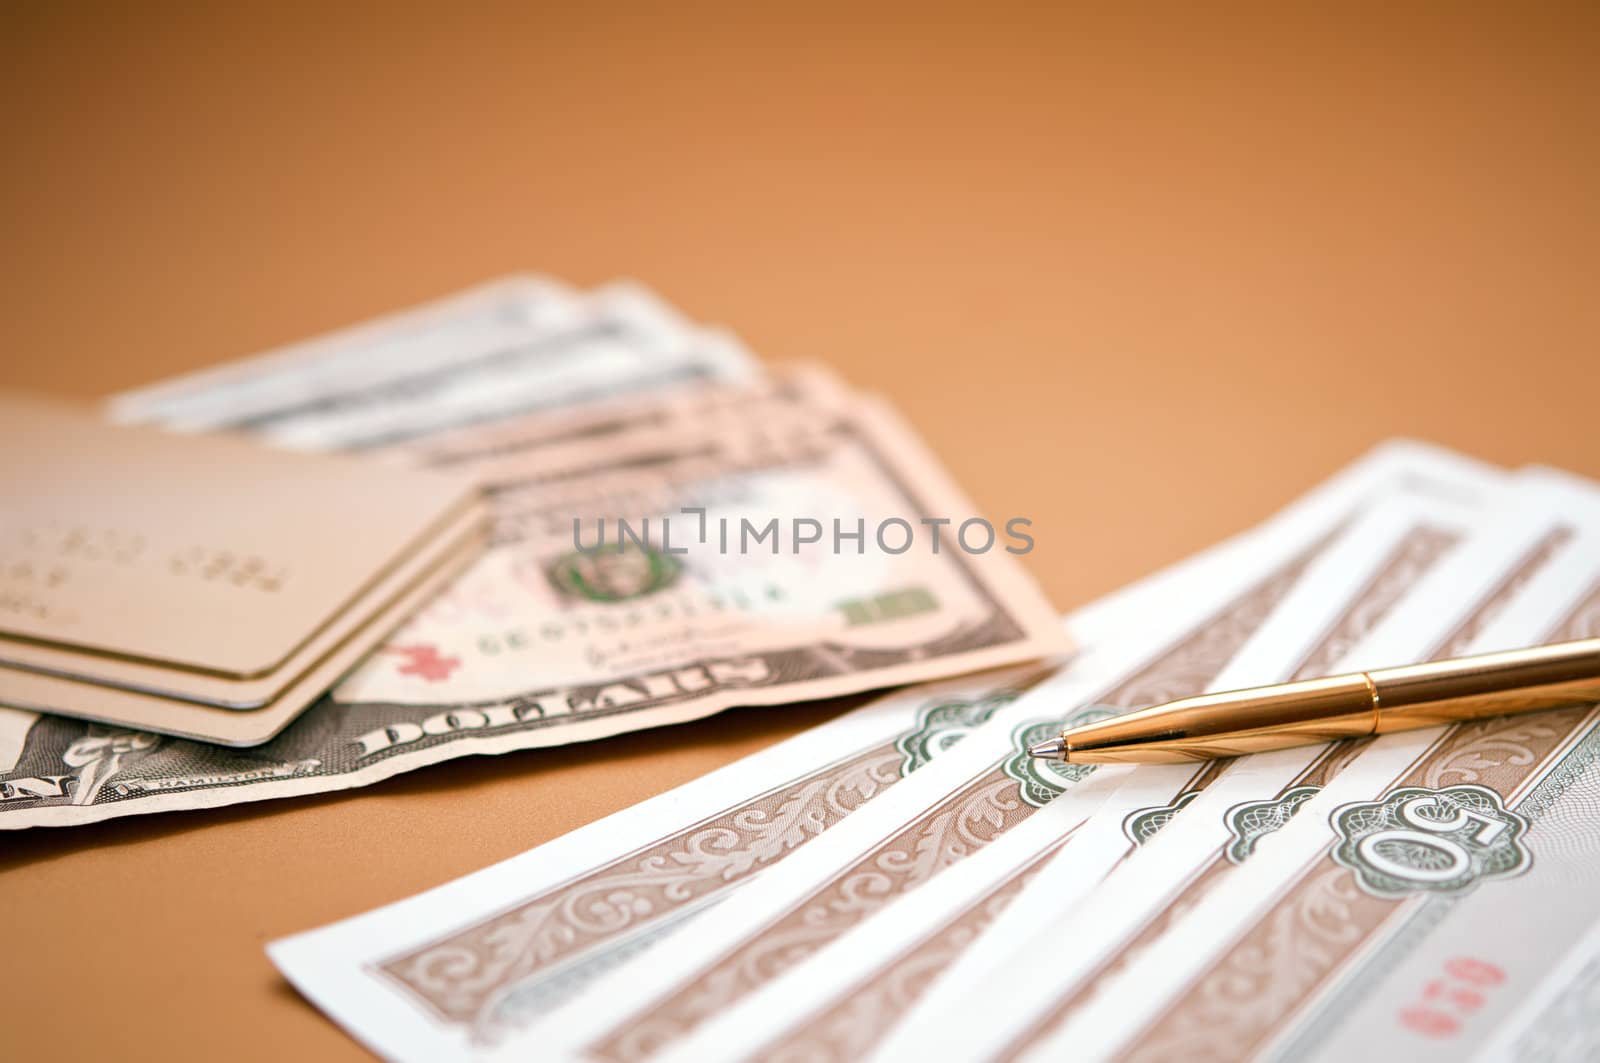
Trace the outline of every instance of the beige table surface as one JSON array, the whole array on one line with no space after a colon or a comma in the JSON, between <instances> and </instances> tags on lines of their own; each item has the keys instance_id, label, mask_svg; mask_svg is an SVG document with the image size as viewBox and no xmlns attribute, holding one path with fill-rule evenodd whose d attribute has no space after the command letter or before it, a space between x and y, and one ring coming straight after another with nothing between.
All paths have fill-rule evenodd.
<instances>
[{"instance_id":1,"label":"beige table surface","mask_svg":"<svg viewBox=\"0 0 1600 1063\"><path fill-rule=\"evenodd\" d=\"M1492 19L1467 5L1292 20L1152 5L1118 18L1027 8L836 7L778 16L775 5L607 9L592 5L394 12L386 5L149 6L10 5L0 12L1 385L94 395L292 340L516 269L543 270L583 285L625 274L643 279L698 317L732 325L766 358L817 357L896 400L988 513L1033 517L1039 542L1027 567L1066 610L1257 520L1380 439L1409 433L1508 464L1546 461L1599 477L1600 71L1596 11L1506 4ZM262 943L394 900L506 857L828 718L839 706L741 712L643 737L442 765L356 793L0 836L0 1055L10 1059L359 1057L364 1053L277 978Z\"/></svg>"}]
</instances>

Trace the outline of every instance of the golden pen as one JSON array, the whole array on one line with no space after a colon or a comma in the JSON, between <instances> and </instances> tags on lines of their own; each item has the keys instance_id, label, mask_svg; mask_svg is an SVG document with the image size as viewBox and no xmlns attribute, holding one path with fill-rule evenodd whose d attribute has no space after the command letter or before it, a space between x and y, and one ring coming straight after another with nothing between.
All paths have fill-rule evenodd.
<instances>
[{"instance_id":1,"label":"golden pen","mask_svg":"<svg viewBox=\"0 0 1600 1063\"><path fill-rule=\"evenodd\" d=\"M1535 711L1600 699L1600 637L1571 642L1190 697L1069 730L1029 748L1032 756L1078 763L1175 763L1230 757L1290 747L1395 732L1491 716Z\"/></svg>"}]
</instances>

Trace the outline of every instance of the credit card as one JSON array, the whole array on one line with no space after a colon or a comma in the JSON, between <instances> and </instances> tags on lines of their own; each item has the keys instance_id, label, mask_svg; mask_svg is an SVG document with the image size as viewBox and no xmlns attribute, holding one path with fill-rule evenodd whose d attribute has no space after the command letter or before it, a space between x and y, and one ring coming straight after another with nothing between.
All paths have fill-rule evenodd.
<instances>
[{"instance_id":1,"label":"credit card","mask_svg":"<svg viewBox=\"0 0 1600 1063\"><path fill-rule=\"evenodd\" d=\"M250 711L230 710L31 673L5 670L0 703L12 708L83 718L122 726L240 747L259 745L278 734L366 656L373 647L400 627L481 555L487 531L475 530L464 544L374 618L370 625L351 637L293 682L280 696L262 708Z\"/></svg>"},{"instance_id":2,"label":"credit card","mask_svg":"<svg viewBox=\"0 0 1600 1063\"><path fill-rule=\"evenodd\" d=\"M278 669L413 553L465 512L478 492L463 476L344 457L283 453L234 437L168 434L151 428L107 425L90 410L49 400L0 395L0 513L0 635L240 679L265 676Z\"/></svg>"},{"instance_id":3,"label":"credit card","mask_svg":"<svg viewBox=\"0 0 1600 1063\"><path fill-rule=\"evenodd\" d=\"M463 513L441 534L410 555L372 589L289 657L282 667L262 676L240 679L97 653L76 651L49 644L0 637L0 668L22 669L82 682L241 710L260 708L283 693L292 683L334 649L369 626L378 613L411 588L447 558L460 551L486 523L487 507L479 503ZM0 669L0 697L7 688L5 672Z\"/></svg>"}]
</instances>

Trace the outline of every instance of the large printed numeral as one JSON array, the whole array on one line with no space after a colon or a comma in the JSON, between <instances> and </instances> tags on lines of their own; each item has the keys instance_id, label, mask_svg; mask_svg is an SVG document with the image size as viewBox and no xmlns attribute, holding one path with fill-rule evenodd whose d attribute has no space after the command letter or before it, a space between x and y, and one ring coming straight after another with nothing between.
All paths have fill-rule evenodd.
<instances>
[{"instance_id":1,"label":"large printed numeral","mask_svg":"<svg viewBox=\"0 0 1600 1063\"><path fill-rule=\"evenodd\" d=\"M1403 788L1390 793L1382 801L1347 805L1336 811L1331 819L1339 838L1331 853L1335 861L1352 869L1362 887L1375 895L1394 897L1422 891L1458 893L1484 879L1517 874L1532 860L1521 839L1527 823L1504 807L1497 793L1484 787L1465 785L1441 789Z\"/></svg>"},{"instance_id":2,"label":"large printed numeral","mask_svg":"<svg viewBox=\"0 0 1600 1063\"><path fill-rule=\"evenodd\" d=\"M1445 803L1436 794L1412 797L1397 808L1398 819L1411 826L1376 831L1361 838L1356 847L1357 854L1370 865L1397 878L1412 878L1422 882L1449 882L1471 868L1472 853L1467 846L1488 847L1509 828L1506 821L1459 804ZM1390 855L1395 852L1429 852L1437 854L1444 862L1435 864L1425 860L1408 862ZM1459 841L1450 835L1464 832L1466 841Z\"/></svg>"}]
</instances>

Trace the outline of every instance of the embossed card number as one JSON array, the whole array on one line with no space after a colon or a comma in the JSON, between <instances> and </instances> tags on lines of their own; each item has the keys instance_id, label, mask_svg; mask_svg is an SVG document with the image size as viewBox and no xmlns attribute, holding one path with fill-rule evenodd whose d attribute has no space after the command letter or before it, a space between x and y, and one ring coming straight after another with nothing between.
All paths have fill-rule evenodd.
<instances>
[{"instance_id":1,"label":"embossed card number","mask_svg":"<svg viewBox=\"0 0 1600 1063\"><path fill-rule=\"evenodd\" d=\"M131 530L43 527L27 527L6 531L0 542L0 577L6 585L47 590L62 586L75 577L95 578L101 566L135 567L146 566L175 577L194 578L268 592L279 591L289 574L285 566L253 553L241 553L214 545L173 546L150 550L147 535Z\"/></svg>"}]
</instances>

